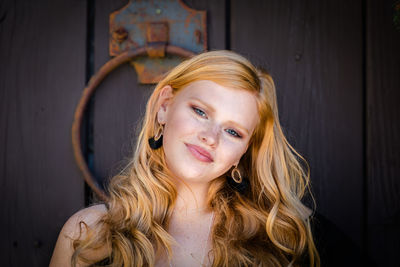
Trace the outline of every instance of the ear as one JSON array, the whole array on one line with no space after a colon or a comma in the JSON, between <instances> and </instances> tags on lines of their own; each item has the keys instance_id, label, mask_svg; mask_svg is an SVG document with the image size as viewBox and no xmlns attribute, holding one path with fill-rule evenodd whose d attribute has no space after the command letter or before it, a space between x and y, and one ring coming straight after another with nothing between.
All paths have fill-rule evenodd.
<instances>
[{"instance_id":1,"label":"ear","mask_svg":"<svg viewBox=\"0 0 400 267\"><path fill-rule=\"evenodd\" d=\"M160 125L161 124L165 124L167 116L168 108L172 101L171 101L173 98L173 90L171 86L169 85L167 85L161 89L159 96L159 109L157 115L157 119Z\"/></svg>"}]
</instances>

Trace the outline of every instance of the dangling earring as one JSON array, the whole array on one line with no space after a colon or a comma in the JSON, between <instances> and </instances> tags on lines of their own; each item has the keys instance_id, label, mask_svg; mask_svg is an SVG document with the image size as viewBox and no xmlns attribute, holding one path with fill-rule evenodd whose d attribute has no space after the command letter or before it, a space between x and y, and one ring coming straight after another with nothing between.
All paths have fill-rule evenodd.
<instances>
[{"instance_id":1,"label":"dangling earring","mask_svg":"<svg viewBox=\"0 0 400 267\"><path fill-rule=\"evenodd\" d=\"M236 165L232 170L231 172L231 176L234 181L239 184L240 183L241 183L243 179L242 178L241 174L238 168L237 167Z\"/></svg>"},{"instance_id":2,"label":"dangling earring","mask_svg":"<svg viewBox=\"0 0 400 267\"><path fill-rule=\"evenodd\" d=\"M160 124L157 130L156 135L148 139L149 145L153 150L157 149L161 147L163 143L163 125Z\"/></svg>"},{"instance_id":3,"label":"dangling earring","mask_svg":"<svg viewBox=\"0 0 400 267\"><path fill-rule=\"evenodd\" d=\"M241 194L245 194L250 184L249 185L249 180L241 175L240 170L239 170L236 165L232 170L231 172L231 176L227 176L227 181L230 187Z\"/></svg>"}]
</instances>

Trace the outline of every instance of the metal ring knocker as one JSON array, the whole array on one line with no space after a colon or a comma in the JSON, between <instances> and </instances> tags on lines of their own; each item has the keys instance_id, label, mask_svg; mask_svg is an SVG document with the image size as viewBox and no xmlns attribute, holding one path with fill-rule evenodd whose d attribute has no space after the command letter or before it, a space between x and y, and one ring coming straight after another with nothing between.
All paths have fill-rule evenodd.
<instances>
[{"instance_id":1,"label":"metal ring knocker","mask_svg":"<svg viewBox=\"0 0 400 267\"><path fill-rule=\"evenodd\" d=\"M74 119L72 127L72 142L75 159L79 168L81 171L86 182L99 197L101 200L106 200L109 198L101 188L94 178L87 165L82 152L81 145L81 125L83 120L83 116L90 98L101 81L113 70L122 64L128 62L138 56L147 55L148 51L145 47L140 47L122 53L109 61L101 67L99 71L90 79L87 86L83 92L74 114ZM165 45L165 52L171 54L187 58L195 55L195 53L173 45Z\"/></svg>"}]
</instances>

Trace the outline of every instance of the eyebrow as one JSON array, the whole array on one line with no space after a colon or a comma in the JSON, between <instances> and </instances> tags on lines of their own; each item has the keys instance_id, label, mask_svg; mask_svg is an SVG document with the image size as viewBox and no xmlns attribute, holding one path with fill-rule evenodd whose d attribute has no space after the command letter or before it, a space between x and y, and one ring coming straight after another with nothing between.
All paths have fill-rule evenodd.
<instances>
[{"instance_id":1,"label":"eyebrow","mask_svg":"<svg viewBox=\"0 0 400 267\"><path fill-rule=\"evenodd\" d=\"M196 97L192 97L190 98L199 102L203 105L207 107L207 110L208 108L211 112L215 112L215 109L211 106L200 99Z\"/></svg>"},{"instance_id":2,"label":"eyebrow","mask_svg":"<svg viewBox=\"0 0 400 267\"><path fill-rule=\"evenodd\" d=\"M211 106L200 99L196 97L192 97L190 98L199 102L212 112L215 113L215 109ZM243 126L242 126L238 123L234 121L230 120L226 123L231 124L232 124L236 127L240 129L248 134L249 134L249 131Z\"/></svg>"},{"instance_id":3,"label":"eyebrow","mask_svg":"<svg viewBox=\"0 0 400 267\"><path fill-rule=\"evenodd\" d=\"M231 120L227 122L229 123L227 124L231 124L235 125L235 126L243 131L245 131L248 135L249 133L249 131L244 127L237 123L238 122L232 121Z\"/></svg>"}]
</instances>

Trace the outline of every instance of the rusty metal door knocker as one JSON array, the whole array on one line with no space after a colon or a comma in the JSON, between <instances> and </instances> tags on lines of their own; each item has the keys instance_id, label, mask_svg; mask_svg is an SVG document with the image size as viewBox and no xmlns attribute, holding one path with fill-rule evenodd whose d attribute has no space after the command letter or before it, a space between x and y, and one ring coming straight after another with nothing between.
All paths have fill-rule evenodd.
<instances>
[{"instance_id":1,"label":"rusty metal door knocker","mask_svg":"<svg viewBox=\"0 0 400 267\"><path fill-rule=\"evenodd\" d=\"M81 126L86 106L97 87L108 74L120 65L129 62L135 67L140 83L157 83L164 73L176 66L183 58L187 58L206 50L207 46L206 29L206 11L197 11L188 7L180 0L165 0L139 1L135 2L131 0L126 6L110 14L110 56L116 56L102 66L98 72L91 78L83 92L75 112L72 128L72 142L75 159L85 181L102 200L107 200L107 196L94 178L88 167L83 155L81 145Z\"/></svg>"}]
</instances>

